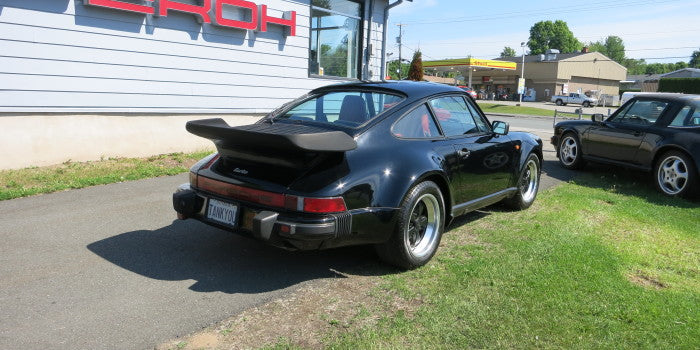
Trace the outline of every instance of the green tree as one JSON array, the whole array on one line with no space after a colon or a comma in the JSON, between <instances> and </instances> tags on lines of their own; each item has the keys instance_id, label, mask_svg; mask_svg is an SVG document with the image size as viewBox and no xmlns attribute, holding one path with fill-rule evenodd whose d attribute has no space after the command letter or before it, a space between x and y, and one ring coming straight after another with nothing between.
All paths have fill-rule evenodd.
<instances>
[{"instance_id":1,"label":"green tree","mask_svg":"<svg viewBox=\"0 0 700 350\"><path fill-rule=\"evenodd\" d=\"M700 68L700 50L697 50L692 53L691 59L688 64L688 67L693 68Z\"/></svg>"},{"instance_id":2,"label":"green tree","mask_svg":"<svg viewBox=\"0 0 700 350\"><path fill-rule=\"evenodd\" d=\"M596 51L601 53L618 63L624 64L625 60L625 47L623 41L620 37L614 36L608 36L602 41L591 43L589 47L590 51Z\"/></svg>"},{"instance_id":3,"label":"green tree","mask_svg":"<svg viewBox=\"0 0 700 350\"><path fill-rule=\"evenodd\" d=\"M645 74L646 70L646 63L644 59L638 59L628 58L623 61L623 66L627 67L627 75L638 75Z\"/></svg>"},{"instance_id":4,"label":"green tree","mask_svg":"<svg viewBox=\"0 0 700 350\"><path fill-rule=\"evenodd\" d=\"M645 74L661 74L666 73L667 68L664 64L660 63L654 63L646 65L645 72Z\"/></svg>"},{"instance_id":5,"label":"green tree","mask_svg":"<svg viewBox=\"0 0 700 350\"><path fill-rule=\"evenodd\" d=\"M517 55L515 50L513 48L506 46L503 50L500 55L500 57L514 57Z\"/></svg>"},{"instance_id":6,"label":"green tree","mask_svg":"<svg viewBox=\"0 0 700 350\"><path fill-rule=\"evenodd\" d=\"M415 81L422 81L424 73L423 72L422 55L419 49L414 54L411 62L410 67L408 74L408 79Z\"/></svg>"},{"instance_id":7,"label":"green tree","mask_svg":"<svg viewBox=\"0 0 700 350\"><path fill-rule=\"evenodd\" d=\"M688 63L681 61L674 63L672 71L680 70L681 69L688 68Z\"/></svg>"},{"instance_id":8,"label":"green tree","mask_svg":"<svg viewBox=\"0 0 700 350\"><path fill-rule=\"evenodd\" d=\"M409 65L404 63L399 64L399 60L395 60L387 62L387 73L392 80L399 80L399 75L398 71L401 70L401 77L404 78L408 77Z\"/></svg>"},{"instance_id":9,"label":"green tree","mask_svg":"<svg viewBox=\"0 0 700 350\"><path fill-rule=\"evenodd\" d=\"M562 53L571 53L579 51L582 45L569 29L567 23L561 20L556 20L555 22L549 21L541 21L534 24L530 30L530 36L527 44L530 50L530 54L543 54L549 49L557 49Z\"/></svg>"}]
</instances>

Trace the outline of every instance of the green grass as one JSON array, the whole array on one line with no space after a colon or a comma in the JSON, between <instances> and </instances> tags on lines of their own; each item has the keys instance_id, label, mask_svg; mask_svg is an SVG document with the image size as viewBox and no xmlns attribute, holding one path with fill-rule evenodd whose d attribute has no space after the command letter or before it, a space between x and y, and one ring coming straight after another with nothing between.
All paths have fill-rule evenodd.
<instances>
[{"instance_id":1,"label":"green grass","mask_svg":"<svg viewBox=\"0 0 700 350\"><path fill-rule=\"evenodd\" d=\"M420 308L410 316L400 311L396 315L376 314L377 324L333 338L328 347L345 349L378 348L454 349L459 348L567 348L646 349L661 348L700 349L700 206L696 203L661 196L645 183L641 185L633 178L590 173L578 180L540 194L534 206L528 210L514 213L491 209L483 213L470 215L467 223L447 233L440 251L427 266L413 271L386 276L383 288L376 296L399 294L405 301L421 300Z\"/></svg>"},{"instance_id":2,"label":"green grass","mask_svg":"<svg viewBox=\"0 0 700 350\"><path fill-rule=\"evenodd\" d=\"M553 117L555 111L551 110L532 107L520 106L515 106L499 104L489 103L481 103L477 103L484 113L497 113L510 114L527 115L544 116Z\"/></svg>"},{"instance_id":3,"label":"green grass","mask_svg":"<svg viewBox=\"0 0 700 350\"><path fill-rule=\"evenodd\" d=\"M44 167L35 167L16 170L0 170L0 200L5 200L39 194L86 187L91 186L181 173L187 171L191 165L213 151L206 150L192 153L175 153L144 158L112 158L105 160L90 162L67 162L59 165Z\"/></svg>"}]
</instances>

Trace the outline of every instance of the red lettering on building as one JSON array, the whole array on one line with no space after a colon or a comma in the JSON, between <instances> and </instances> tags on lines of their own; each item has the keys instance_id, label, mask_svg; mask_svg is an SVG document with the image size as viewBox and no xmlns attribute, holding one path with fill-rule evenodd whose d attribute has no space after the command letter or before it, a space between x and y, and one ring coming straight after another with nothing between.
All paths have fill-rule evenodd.
<instances>
[{"instance_id":1,"label":"red lettering on building","mask_svg":"<svg viewBox=\"0 0 700 350\"><path fill-rule=\"evenodd\" d=\"M267 5L257 5L252 2L244 0L203 0L201 6L189 4L171 0L141 0L144 4L139 4L115 0L83 0L84 4L88 5L166 17L169 10L193 14L200 23L210 23L226 27L248 30L258 30L266 33L270 24L285 27L284 35L296 36L296 11L284 12L282 18L270 16L267 12ZM230 6L250 11L251 16L249 21L228 18L224 17L224 6ZM210 15L213 6L213 22ZM148 3L155 5L150 7Z\"/></svg>"},{"instance_id":2,"label":"red lettering on building","mask_svg":"<svg viewBox=\"0 0 700 350\"><path fill-rule=\"evenodd\" d=\"M203 6L199 6L182 3L170 0L160 0L158 3L158 15L163 17L167 16L168 10L173 10L188 13L200 16L197 20L201 23L211 23L211 21L208 13L211 8L211 1L204 1Z\"/></svg>"},{"instance_id":3,"label":"red lettering on building","mask_svg":"<svg viewBox=\"0 0 700 350\"><path fill-rule=\"evenodd\" d=\"M243 0L216 0L215 11L215 20L218 25L251 30L257 29L258 23L258 8L255 3ZM223 5L227 5L247 9L251 11L251 21L249 22L223 18Z\"/></svg>"},{"instance_id":4,"label":"red lettering on building","mask_svg":"<svg viewBox=\"0 0 700 350\"><path fill-rule=\"evenodd\" d=\"M154 8L150 6L118 1L116 0L84 0L84 4L111 8L118 9L131 12L135 12L147 14L154 14ZM145 0L151 2L154 0Z\"/></svg>"},{"instance_id":5,"label":"red lettering on building","mask_svg":"<svg viewBox=\"0 0 700 350\"><path fill-rule=\"evenodd\" d=\"M260 5L261 9L261 20L260 31L264 32L267 31L267 24L275 24L288 27L290 36L295 36L296 24L296 12L294 11L284 13L283 18L279 18L273 17L267 15L267 5Z\"/></svg>"}]
</instances>

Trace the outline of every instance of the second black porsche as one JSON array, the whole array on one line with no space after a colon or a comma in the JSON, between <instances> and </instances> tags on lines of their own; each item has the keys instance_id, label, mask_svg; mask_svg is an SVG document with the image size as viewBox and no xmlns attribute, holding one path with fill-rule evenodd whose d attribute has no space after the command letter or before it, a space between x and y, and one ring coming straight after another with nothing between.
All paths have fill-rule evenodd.
<instances>
[{"instance_id":1,"label":"second black porsche","mask_svg":"<svg viewBox=\"0 0 700 350\"><path fill-rule=\"evenodd\" d=\"M692 197L696 195L700 186L700 108L700 95L691 95L660 93L640 95L635 97L627 102L605 120L601 114L593 115L592 121L564 121L555 125L552 143L557 149L557 155L563 168L580 169L587 161L606 163L652 172L657 189L665 195L674 196Z\"/></svg>"},{"instance_id":2,"label":"second black porsche","mask_svg":"<svg viewBox=\"0 0 700 350\"><path fill-rule=\"evenodd\" d=\"M192 167L189 184L182 185L173 197L175 209L181 219L191 218L238 233L251 236L286 249L320 249L355 244L375 244L379 255L386 261L404 268L413 268L425 264L435 253L446 225L456 216L501 201L516 209L524 209L532 204L538 191L542 157L542 141L533 134L509 131L506 123L488 121L470 96L463 90L439 84L408 82L364 82L335 85L317 89L279 109L252 125L231 127L221 119L207 119L187 122L187 131L214 141L218 151Z\"/></svg>"}]
</instances>

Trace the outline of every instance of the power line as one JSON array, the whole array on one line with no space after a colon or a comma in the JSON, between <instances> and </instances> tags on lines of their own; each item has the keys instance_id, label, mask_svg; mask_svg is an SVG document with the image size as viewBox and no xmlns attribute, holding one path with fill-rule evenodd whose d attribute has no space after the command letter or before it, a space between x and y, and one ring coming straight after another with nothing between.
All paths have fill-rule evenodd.
<instances>
[{"instance_id":1,"label":"power line","mask_svg":"<svg viewBox=\"0 0 700 350\"><path fill-rule=\"evenodd\" d=\"M532 10L504 13L500 15L492 16L484 16L460 17L452 19L431 20L425 21L406 21L405 24L416 25L455 23L484 21L520 17L530 15L536 15L543 16L563 13L582 12L580 11L590 12L591 8L590 2L585 4L562 7L557 10L547 9ZM645 0L641 1L636 1L621 3L622 2L606 3L609 4L597 7L594 10L602 10L641 5L652 4L657 5L663 3L676 2L681 0L668 0L664 1L652 0Z\"/></svg>"},{"instance_id":2,"label":"power line","mask_svg":"<svg viewBox=\"0 0 700 350\"><path fill-rule=\"evenodd\" d=\"M463 45L467 44L471 45L478 44L492 44L495 42L492 40L490 41L446 41L448 42L443 41L431 43L426 44L428 45ZM615 34L614 36L620 37L625 36L641 35L658 34L670 34L675 33L696 32L700 32L700 29L696 29L692 30L677 31L661 32L634 33L622 34ZM600 38L600 36L583 36L578 38L592 38L590 37ZM609 35L605 37L613 36Z\"/></svg>"}]
</instances>

